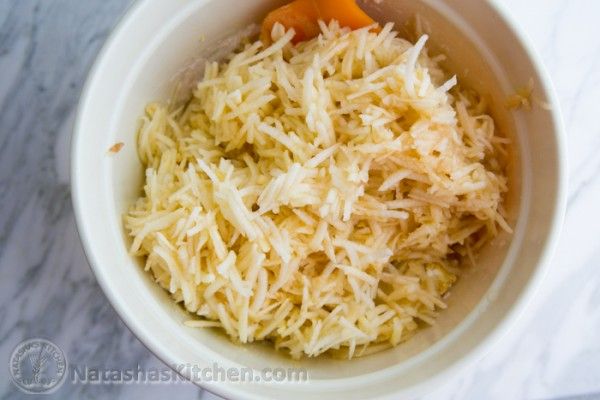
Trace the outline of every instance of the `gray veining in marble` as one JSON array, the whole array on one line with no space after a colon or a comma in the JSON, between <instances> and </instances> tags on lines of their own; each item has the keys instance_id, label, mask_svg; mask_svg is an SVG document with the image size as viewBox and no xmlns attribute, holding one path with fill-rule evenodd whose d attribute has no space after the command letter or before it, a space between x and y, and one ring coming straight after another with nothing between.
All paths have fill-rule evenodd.
<instances>
[{"instance_id":1,"label":"gray veining in marble","mask_svg":"<svg viewBox=\"0 0 600 400\"><path fill-rule=\"evenodd\" d=\"M106 368L164 367L125 327L100 291L87 264L75 228L69 190L68 147L76 103L89 67L109 32L131 1L127 0L0 0L0 363L6 363L15 345L26 338L45 337L60 345L71 363ZM600 199L600 125L597 121L600 107L600 0L499 0L525 29L546 64L558 91L568 132L570 175L569 205L565 228L550 272L537 298L514 329L482 360L424 398L428 399L544 399L557 398L600 399ZM75 385L67 383L48 398L108 398L113 399L208 398L215 397L188 383L168 385ZM0 365L0 398L11 399L27 397L10 382L7 367Z\"/></svg>"}]
</instances>

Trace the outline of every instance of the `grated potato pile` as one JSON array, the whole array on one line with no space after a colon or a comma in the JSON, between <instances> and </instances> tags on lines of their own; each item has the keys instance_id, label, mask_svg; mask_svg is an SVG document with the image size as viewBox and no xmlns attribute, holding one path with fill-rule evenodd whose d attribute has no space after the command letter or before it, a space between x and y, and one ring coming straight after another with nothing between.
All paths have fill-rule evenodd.
<instances>
[{"instance_id":1,"label":"grated potato pile","mask_svg":"<svg viewBox=\"0 0 600 400\"><path fill-rule=\"evenodd\" d=\"M425 49L426 35L413 44L398 37L390 23L375 34L370 27L352 31L335 23L321 24L321 36L292 46L293 33L276 24L272 32L273 44L265 49L260 41L243 45L223 63L208 63L188 105L175 111L162 104L148 104L138 135L138 154L146 169L144 192L125 217L125 226L133 240L130 251L145 258L145 269L197 318L187 323L191 327L221 327L235 342L269 341L295 358L326 353L350 358L394 346L407 339L422 323L433 324L438 310L445 307L443 297L456 279L459 265L497 233L498 227L511 231L502 215L501 203L508 184L502 168L507 140L495 135L493 122L481 100L456 86L456 77L448 78Z\"/></svg>"}]
</instances>

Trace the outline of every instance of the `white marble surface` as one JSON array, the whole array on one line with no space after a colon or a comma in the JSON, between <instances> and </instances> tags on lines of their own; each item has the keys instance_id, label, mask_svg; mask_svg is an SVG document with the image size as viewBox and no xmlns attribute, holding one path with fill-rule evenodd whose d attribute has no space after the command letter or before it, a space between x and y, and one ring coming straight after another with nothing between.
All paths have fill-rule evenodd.
<instances>
[{"instance_id":1,"label":"white marble surface","mask_svg":"<svg viewBox=\"0 0 600 400\"><path fill-rule=\"evenodd\" d=\"M104 297L89 270L76 233L69 193L68 144L75 105L88 69L110 29L127 6L129 0L0 0L0 364L6 362L14 346L25 338L46 337L61 346L71 363L110 368L140 365L144 367L163 366L123 325ZM569 202L564 229L550 272L538 296L514 329L486 357L431 394L425 399L546 399L577 396L600 398L600 126L597 122L600 108L600 0L500 0L528 33L541 54L554 81L561 102L568 135L570 174ZM189 383L172 385L129 385L123 386L65 385L49 398L173 398L214 398ZM0 398L9 399L25 396L10 383L6 366L0 365Z\"/></svg>"}]
</instances>

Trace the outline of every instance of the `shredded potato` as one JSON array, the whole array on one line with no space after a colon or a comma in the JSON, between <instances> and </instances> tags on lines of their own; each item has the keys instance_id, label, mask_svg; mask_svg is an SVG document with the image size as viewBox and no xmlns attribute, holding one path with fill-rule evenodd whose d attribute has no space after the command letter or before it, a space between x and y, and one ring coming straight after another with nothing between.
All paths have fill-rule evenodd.
<instances>
[{"instance_id":1,"label":"shredded potato","mask_svg":"<svg viewBox=\"0 0 600 400\"><path fill-rule=\"evenodd\" d=\"M350 358L399 344L411 336L422 323L433 324L438 311L446 307L443 298L456 279L460 265L496 234L499 227L511 232L500 207L507 185L502 159L507 140L495 135L493 121L478 98L457 87L456 77L447 77L424 47L428 36L422 36L415 45L398 37L390 23L377 32L367 27L352 31L333 22L320 24L321 33L317 38L294 45L291 40L295 33L275 23L271 34L273 44L265 48L260 41L246 44L222 63L210 62L188 105L175 111L162 104L148 104L138 136L138 153L146 171L144 192L123 219L132 239L131 252L145 258L145 267L170 294L196 317L187 323L188 327L221 327L233 340L244 343L266 339L295 358L325 353Z\"/></svg>"}]
</instances>

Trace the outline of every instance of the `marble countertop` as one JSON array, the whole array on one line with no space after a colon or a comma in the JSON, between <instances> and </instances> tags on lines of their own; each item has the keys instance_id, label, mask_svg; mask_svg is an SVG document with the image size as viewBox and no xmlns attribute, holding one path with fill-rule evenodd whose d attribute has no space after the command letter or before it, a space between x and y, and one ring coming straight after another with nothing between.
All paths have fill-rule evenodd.
<instances>
[{"instance_id":1,"label":"marble countertop","mask_svg":"<svg viewBox=\"0 0 600 400\"><path fill-rule=\"evenodd\" d=\"M88 70L113 25L128 6L130 0L8 0L0 3L0 364L7 362L14 347L25 338L46 337L60 346L71 362L104 368L135 367L164 367L131 333L109 305L89 269L76 232L69 190L68 155L70 135L77 100ZM513 399L600 398L600 155L600 125L596 119L600 110L600 0L500 0L528 33L547 66L559 96L567 129L570 185L566 221L557 252L541 291L517 325L486 357L425 398L430 399ZM124 385L84 385L67 383L47 398L108 398L113 399L216 398L189 383L165 385L134 384ZM25 396L9 380L7 367L0 365L0 399L11 399Z\"/></svg>"}]
</instances>

